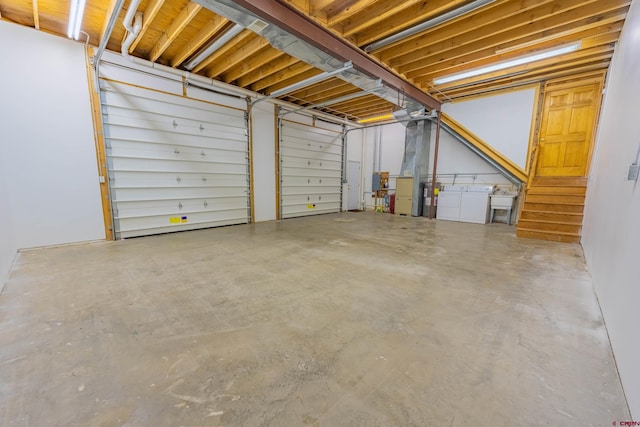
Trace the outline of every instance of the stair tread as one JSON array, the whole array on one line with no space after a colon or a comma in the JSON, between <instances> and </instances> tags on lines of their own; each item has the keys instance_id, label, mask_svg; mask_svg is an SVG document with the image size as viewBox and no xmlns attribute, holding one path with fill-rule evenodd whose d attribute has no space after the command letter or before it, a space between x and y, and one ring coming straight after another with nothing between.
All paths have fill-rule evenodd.
<instances>
[{"instance_id":1,"label":"stair tread","mask_svg":"<svg viewBox=\"0 0 640 427\"><path fill-rule=\"evenodd\" d=\"M516 231L524 231L537 233L550 234L565 235L567 236L580 237L580 233L565 232L559 231L544 230L534 229L522 227L518 227Z\"/></svg>"},{"instance_id":2,"label":"stair tread","mask_svg":"<svg viewBox=\"0 0 640 427\"><path fill-rule=\"evenodd\" d=\"M523 208L522 212L539 213L550 214L554 214L554 215L558 214L563 215L577 216L581 216L585 215L583 213L567 212L550 211L546 210L545 210L524 209Z\"/></svg>"},{"instance_id":3,"label":"stair tread","mask_svg":"<svg viewBox=\"0 0 640 427\"><path fill-rule=\"evenodd\" d=\"M549 224L572 225L570 226L580 226L583 224L579 223L567 222L551 220L534 219L522 218L521 217L520 222L524 221L533 222L537 222Z\"/></svg>"}]
</instances>

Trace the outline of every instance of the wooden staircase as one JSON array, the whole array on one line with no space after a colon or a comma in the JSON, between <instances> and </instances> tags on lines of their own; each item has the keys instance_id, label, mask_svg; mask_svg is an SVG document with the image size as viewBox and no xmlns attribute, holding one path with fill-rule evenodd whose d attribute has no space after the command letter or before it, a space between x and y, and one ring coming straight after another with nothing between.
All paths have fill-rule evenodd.
<instances>
[{"instance_id":1,"label":"wooden staircase","mask_svg":"<svg viewBox=\"0 0 640 427\"><path fill-rule=\"evenodd\" d=\"M534 177L526 193L517 228L517 236L569 243L579 243L580 239L587 182L587 178L581 177Z\"/></svg>"}]
</instances>

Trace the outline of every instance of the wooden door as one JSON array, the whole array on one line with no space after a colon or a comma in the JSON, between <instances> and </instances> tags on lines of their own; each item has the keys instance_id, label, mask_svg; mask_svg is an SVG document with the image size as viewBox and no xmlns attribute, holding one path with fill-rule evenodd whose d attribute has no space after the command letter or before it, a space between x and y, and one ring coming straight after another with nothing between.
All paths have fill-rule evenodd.
<instances>
[{"instance_id":1,"label":"wooden door","mask_svg":"<svg viewBox=\"0 0 640 427\"><path fill-rule=\"evenodd\" d=\"M553 89L546 93L540 131L540 139L537 163L535 174L539 176L586 176L594 130L601 94L601 81L578 86Z\"/></svg>"}]
</instances>

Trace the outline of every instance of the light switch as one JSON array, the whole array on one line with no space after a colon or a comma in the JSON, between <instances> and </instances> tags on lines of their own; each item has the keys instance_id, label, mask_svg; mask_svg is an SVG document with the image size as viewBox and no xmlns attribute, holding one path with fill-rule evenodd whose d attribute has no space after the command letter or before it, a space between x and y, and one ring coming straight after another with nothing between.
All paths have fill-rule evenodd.
<instances>
[{"instance_id":1,"label":"light switch","mask_svg":"<svg viewBox=\"0 0 640 427\"><path fill-rule=\"evenodd\" d=\"M630 165L628 173L627 180L632 181L637 181L639 175L640 169L640 165L634 163Z\"/></svg>"}]
</instances>

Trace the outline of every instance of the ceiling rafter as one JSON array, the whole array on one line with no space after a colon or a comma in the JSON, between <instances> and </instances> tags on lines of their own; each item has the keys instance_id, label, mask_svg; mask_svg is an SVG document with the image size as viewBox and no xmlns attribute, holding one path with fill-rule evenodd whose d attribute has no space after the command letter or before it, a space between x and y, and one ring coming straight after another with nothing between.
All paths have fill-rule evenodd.
<instances>
[{"instance_id":1,"label":"ceiling rafter","mask_svg":"<svg viewBox=\"0 0 640 427\"><path fill-rule=\"evenodd\" d=\"M171 66L176 67L183 63L185 60L200 48L217 33L223 29L229 22L227 19L217 15L216 15L203 26L195 37L189 40L185 47L171 59Z\"/></svg>"},{"instance_id":2,"label":"ceiling rafter","mask_svg":"<svg viewBox=\"0 0 640 427\"><path fill-rule=\"evenodd\" d=\"M40 28L40 20L38 6L38 0L32 0L32 7L34 24L34 28L37 30L41 29Z\"/></svg>"},{"instance_id":3,"label":"ceiling rafter","mask_svg":"<svg viewBox=\"0 0 640 427\"><path fill-rule=\"evenodd\" d=\"M151 0L145 9L143 13L143 19L142 26L138 35L131 45L129 49L129 53L133 53L138 44L143 38L160 9L164 3L165 0ZM106 20L105 25L106 27Z\"/></svg>"},{"instance_id":4,"label":"ceiling rafter","mask_svg":"<svg viewBox=\"0 0 640 427\"><path fill-rule=\"evenodd\" d=\"M440 90L493 78L499 78L503 75L522 72L530 72L533 70L556 66L563 63L574 62L587 61L596 56L601 57L611 54L613 50L613 46L609 45L604 45L586 49L582 49L571 53L562 55L531 63L524 64L498 71L488 73L439 85L434 86ZM422 76L416 80L420 83L432 80L437 75L433 74Z\"/></svg>"},{"instance_id":5,"label":"ceiling rafter","mask_svg":"<svg viewBox=\"0 0 640 427\"><path fill-rule=\"evenodd\" d=\"M478 28L485 28L489 25L510 19L514 15L523 14L533 9L552 3L557 0L524 0L520 2L506 2L504 0L490 4L491 7L497 3L502 6L498 9L494 8L476 10L472 17L468 14L433 28L409 38L396 42L372 53L386 63L390 63L393 59L413 52L431 44L453 39L471 30Z\"/></svg>"},{"instance_id":6,"label":"ceiling rafter","mask_svg":"<svg viewBox=\"0 0 640 427\"><path fill-rule=\"evenodd\" d=\"M419 82L424 80L425 76L430 75L435 76L447 74L453 74L470 69L489 65L494 63L506 61L531 53L530 49L526 48L522 50L516 50L499 54L493 53L473 55L469 55L464 57L432 65L423 69L407 74ZM587 39L581 49L572 53L577 55L580 51L593 46L595 41L601 44L614 43L616 30L603 34L599 34L595 32L586 32L581 35ZM578 40L575 35L553 42L547 42L548 44L542 44L541 48L545 47L550 48ZM599 35L599 37L590 42L592 36Z\"/></svg>"},{"instance_id":7,"label":"ceiling rafter","mask_svg":"<svg viewBox=\"0 0 640 427\"><path fill-rule=\"evenodd\" d=\"M322 71L312 66L302 62L297 64L258 82L251 87L257 91L261 91L267 94L282 89L306 79L322 74Z\"/></svg>"},{"instance_id":8,"label":"ceiling rafter","mask_svg":"<svg viewBox=\"0 0 640 427\"><path fill-rule=\"evenodd\" d=\"M396 0L384 0L377 3L375 7L368 7L356 16L352 16L340 24L342 35L349 36L362 30L376 26L381 22L414 6L420 4L424 5L423 0L407 0L399 2ZM457 0L461 3L467 0ZM447 2L451 5L451 0ZM429 9L433 8L430 4Z\"/></svg>"},{"instance_id":9,"label":"ceiling rafter","mask_svg":"<svg viewBox=\"0 0 640 427\"><path fill-rule=\"evenodd\" d=\"M270 45L267 40L252 33L252 37L248 37L242 45L236 46L234 50L228 52L223 56L218 58L213 66L207 69L206 72L209 77L215 77L221 75L225 70L240 64L246 57L250 57L265 47Z\"/></svg>"},{"instance_id":10,"label":"ceiling rafter","mask_svg":"<svg viewBox=\"0 0 640 427\"><path fill-rule=\"evenodd\" d=\"M467 0L431 0L433 1L419 3L397 14L375 26L370 27L351 35L350 39L357 45L362 46L391 35L395 33L435 17L453 8L455 8L467 3ZM464 16L468 18L479 11L475 11ZM487 6L485 8L497 6L495 3ZM501 4L509 0L500 0Z\"/></svg>"},{"instance_id":11,"label":"ceiling rafter","mask_svg":"<svg viewBox=\"0 0 640 427\"><path fill-rule=\"evenodd\" d=\"M284 53L275 49L270 46L268 46L249 58L247 58L239 64L231 68L221 75L223 81L229 83L237 80L246 75L284 55Z\"/></svg>"},{"instance_id":12,"label":"ceiling rafter","mask_svg":"<svg viewBox=\"0 0 640 427\"><path fill-rule=\"evenodd\" d=\"M149 54L149 60L153 62L156 61L194 17L199 13L203 6L192 2L189 2L172 22L169 27L162 35Z\"/></svg>"},{"instance_id":13,"label":"ceiling rafter","mask_svg":"<svg viewBox=\"0 0 640 427\"><path fill-rule=\"evenodd\" d=\"M367 7L371 6L372 0L348 0L341 2L341 9L335 11L327 14L327 22L328 26L334 26L347 19L359 12L363 10Z\"/></svg>"},{"instance_id":14,"label":"ceiling rafter","mask_svg":"<svg viewBox=\"0 0 640 427\"><path fill-rule=\"evenodd\" d=\"M229 52L229 51L233 50L238 46L242 45L245 40L253 36L252 32L248 30L243 30L240 34L230 41L222 46L217 50L210 55L193 69L192 72L197 73L201 70L203 70L209 66L212 63Z\"/></svg>"},{"instance_id":15,"label":"ceiling rafter","mask_svg":"<svg viewBox=\"0 0 640 427\"><path fill-rule=\"evenodd\" d=\"M444 56L449 60L459 56L468 55L485 48L499 45L501 41L506 39L511 40L533 36L545 31L551 32L556 28L565 26L560 31L566 31L568 27L576 27L575 22L580 23L591 18L595 14L609 12L608 7L601 7L605 4L623 2L619 0L613 0L609 2L602 2L595 0L591 4L572 9L558 12L551 15L545 14L543 18L537 20L529 19L536 14L532 11L522 16L518 16L518 20L501 23L499 22L486 27L467 32L450 40L437 43L428 46L403 57L397 57L389 63L392 67L396 67L401 73L406 73L426 67L436 62ZM613 12L614 20L620 13ZM601 15L603 20L611 16Z\"/></svg>"},{"instance_id":16,"label":"ceiling rafter","mask_svg":"<svg viewBox=\"0 0 640 427\"><path fill-rule=\"evenodd\" d=\"M262 66L240 78L237 81L239 86L247 88L248 87L254 87L252 85L277 73L286 68L291 67L300 62L298 59L283 53L283 54L266 65Z\"/></svg>"}]
</instances>

